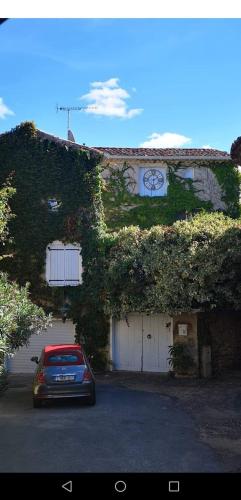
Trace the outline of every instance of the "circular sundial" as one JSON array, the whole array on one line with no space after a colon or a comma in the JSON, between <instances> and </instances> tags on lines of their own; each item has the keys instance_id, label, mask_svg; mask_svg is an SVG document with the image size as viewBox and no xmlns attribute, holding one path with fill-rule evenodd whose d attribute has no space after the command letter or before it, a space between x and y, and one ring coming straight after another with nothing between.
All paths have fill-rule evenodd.
<instances>
[{"instance_id":1,"label":"circular sundial","mask_svg":"<svg viewBox=\"0 0 241 500\"><path fill-rule=\"evenodd\" d=\"M158 190L163 186L164 182L164 177L161 171L156 169L150 169L145 172L145 173L143 177L143 181L145 186L148 190L154 191Z\"/></svg>"}]
</instances>

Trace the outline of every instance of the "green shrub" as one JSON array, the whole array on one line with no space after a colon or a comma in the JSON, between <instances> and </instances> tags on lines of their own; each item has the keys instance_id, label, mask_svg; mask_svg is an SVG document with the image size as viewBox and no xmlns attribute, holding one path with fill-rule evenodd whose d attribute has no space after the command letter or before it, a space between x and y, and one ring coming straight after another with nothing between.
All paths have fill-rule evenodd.
<instances>
[{"instance_id":1,"label":"green shrub","mask_svg":"<svg viewBox=\"0 0 241 500\"><path fill-rule=\"evenodd\" d=\"M172 369L176 372L182 374L187 374L194 366L194 362L187 345L180 343L176 343L175 345L171 346L169 346L169 352L170 356L168 359L169 364Z\"/></svg>"}]
</instances>

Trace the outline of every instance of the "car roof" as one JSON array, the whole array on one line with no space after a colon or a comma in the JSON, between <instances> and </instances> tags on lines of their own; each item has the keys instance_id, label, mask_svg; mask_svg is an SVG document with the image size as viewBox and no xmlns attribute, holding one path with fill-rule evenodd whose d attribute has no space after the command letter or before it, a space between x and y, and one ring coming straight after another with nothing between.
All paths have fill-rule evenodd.
<instances>
[{"instance_id":1,"label":"car roof","mask_svg":"<svg viewBox=\"0 0 241 500\"><path fill-rule=\"evenodd\" d=\"M74 350L82 351L82 349L81 345L77 344L60 344L56 345L48 345L44 347L43 351L46 353L54 352L58 351L67 350L73 351Z\"/></svg>"}]
</instances>

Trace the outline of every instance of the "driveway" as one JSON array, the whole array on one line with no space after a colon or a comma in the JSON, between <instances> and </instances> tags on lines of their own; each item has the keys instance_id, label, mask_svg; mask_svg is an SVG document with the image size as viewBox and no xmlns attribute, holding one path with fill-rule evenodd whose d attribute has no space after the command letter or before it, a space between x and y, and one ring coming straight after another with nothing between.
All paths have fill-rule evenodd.
<instances>
[{"instance_id":1,"label":"driveway","mask_svg":"<svg viewBox=\"0 0 241 500\"><path fill-rule=\"evenodd\" d=\"M176 398L144 390L138 390L119 386L117 382L101 383L97 384L97 403L95 407L89 407L76 402L52 403L46 407L37 410L32 408L31 391L31 378L22 377L17 380L13 378L10 387L0 398L0 421L1 435L0 458L0 472L208 472L223 472L223 465L218 454L206 443L201 442L199 433L189 412L181 408Z\"/></svg>"}]
</instances>

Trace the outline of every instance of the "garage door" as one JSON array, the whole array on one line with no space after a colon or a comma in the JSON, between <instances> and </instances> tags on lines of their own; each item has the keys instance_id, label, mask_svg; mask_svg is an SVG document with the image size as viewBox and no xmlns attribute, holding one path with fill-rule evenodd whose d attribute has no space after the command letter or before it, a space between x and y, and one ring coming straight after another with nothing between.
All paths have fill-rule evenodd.
<instances>
[{"instance_id":1,"label":"garage door","mask_svg":"<svg viewBox=\"0 0 241 500\"><path fill-rule=\"evenodd\" d=\"M28 347L24 347L17 351L13 358L9 358L7 365L9 372L14 373L33 373L37 365L29 360L33 356L39 356L44 346L50 344L59 344L66 343L70 344L74 343L75 331L74 325L71 321L67 321L64 323L60 320L56 320L52 322L53 327L44 332L40 335L33 335L30 339L30 343Z\"/></svg>"},{"instance_id":2,"label":"garage door","mask_svg":"<svg viewBox=\"0 0 241 500\"><path fill-rule=\"evenodd\" d=\"M167 359L169 356L168 346L173 344L172 325L172 319L167 315L162 314L152 315L128 314L127 320L113 321L112 340L112 357L114 369L121 370L159 372L168 372L170 368Z\"/></svg>"}]
</instances>

